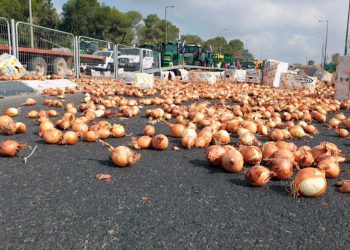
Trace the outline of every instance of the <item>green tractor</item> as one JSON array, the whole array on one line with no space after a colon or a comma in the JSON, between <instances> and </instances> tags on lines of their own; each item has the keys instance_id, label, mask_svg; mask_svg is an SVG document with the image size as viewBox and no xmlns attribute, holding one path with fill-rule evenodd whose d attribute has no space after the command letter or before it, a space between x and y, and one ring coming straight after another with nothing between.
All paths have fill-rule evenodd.
<instances>
[{"instance_id":1,"label":"green tractor","mask_svg":"<svg viewBox=\"0 0 350 250\"><path fill-rule=\"evenodd\" d=\"M184 57L184 62L188 65L201 66L200 57L200 55L203 49L202 49L201 45L187 45L185 46Z\"/></svg>"},{"instance_id":2,"label":"green tractor","mask_svg":"<svg viewBox=\"0 0 350 250\"><path fill-rule=\"evenodd\" d=\"M162 43L161 52L162 67L167 67L179 65L182 61L183 59L182 55L179 50L179 45L178 43L170 42L165 42L167 43Z\"/></svg>"}]
</instances>

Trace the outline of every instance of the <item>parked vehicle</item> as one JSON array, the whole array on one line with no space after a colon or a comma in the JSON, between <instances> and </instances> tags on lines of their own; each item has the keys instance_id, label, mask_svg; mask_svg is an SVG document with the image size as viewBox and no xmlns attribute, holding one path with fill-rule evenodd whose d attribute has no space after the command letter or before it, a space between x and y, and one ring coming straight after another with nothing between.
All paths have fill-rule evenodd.
<instances>
[{"instance_id":1,"label":"parked vehicle","mask_svg":"<svg viewBox=\"0 0 350 250\"><path fill-rule=\"evenodd\" d=\"M163 67L175 66L179 64L183 60L183 56L180 52L179 49L179 45L178 43L168 42L167 43L163 43L162 46L161 54L162 64Z\"/></svg>"},{"instance_id":2,"label":"parked vehicle","mask_svg":"<svg viewBox=\"0 0 350 250\"><path fill-rule=\"evenodd\" d=\"M124 68L125 71L139 71L140 69L140 49L138 48L122 48L119 50L118 61L118 67L120 68ZM141 53L143 58L142 64L142 68L145 69L152 69L154 65L154 58L152 50L148 49L141 49Z\"/></svg>"},{"instance_id":3,"label":"parked vehicle","mask_svg":"<svg viewBox=\"0 0 350 250\"><path fill-rule=\"evenodd\" d=\"M103 63L87 63L87 70L91 70L92 69L98 71L106 71L113 72L114 70L114 53L113 51L97 50L91 55L94 56L101 57L105 58L105 59Z\"/></svg>"}]
</instances>

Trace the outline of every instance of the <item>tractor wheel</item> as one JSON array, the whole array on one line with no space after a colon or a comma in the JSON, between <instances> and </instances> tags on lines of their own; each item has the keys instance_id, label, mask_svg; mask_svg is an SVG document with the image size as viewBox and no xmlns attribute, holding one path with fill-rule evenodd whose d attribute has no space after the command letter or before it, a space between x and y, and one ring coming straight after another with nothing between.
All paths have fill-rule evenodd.
<instances>
[{"instance_id":1,"label":"tractor wheel","mask_svg":"<svg viewBox=\"0 0 350 250\"><path fill-rule=\"evenodd\" d=\"M47 75L47 64L45 60L41 57L35 57L30 60L28 68L29 68L29 71L34 71L37 76L43 76Z\"/></svg>"},{"instance_id":2,"label":"tractor wheel","mask_svg":"<svg viewBox=\"0 0 350 250\"><path fill-rule=\"evenodd\" d=\"M68 69L67 63L64 58L55 58L53 62L53 73L57 75L66 76L67 72L67 67Z\"/></svg>"}]
</instances>

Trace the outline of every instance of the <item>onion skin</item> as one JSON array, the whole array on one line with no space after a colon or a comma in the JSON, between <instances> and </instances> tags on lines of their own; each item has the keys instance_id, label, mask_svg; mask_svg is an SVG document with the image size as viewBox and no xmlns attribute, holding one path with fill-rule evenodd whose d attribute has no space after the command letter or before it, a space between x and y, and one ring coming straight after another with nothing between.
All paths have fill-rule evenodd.
<instances>
[{"instance_id":1,"label":"onion skin","mask_svg":"<svg viewBox=\"0 0 350 250\"><path fill-rule=\"evenodd\" d=\"M63 138L60 143L61 144L63 145L64 144L72 145L77 143L78 139L78 134L76 132L72 131L67 131L63 136Z\"/></svg>"},{"instance_id":2,"label":"onion skin","mask_svg":"<svg viewBox=\"0 0 350 250\"><path fill-rule=\"evenodd\" d=\"M110 131L112 136L116 138L124 137L126 134L126 132L124 126L118 124L116 125L117 124L113 125Z\"/></svg>"},{"instance_id":3,"label":"onion skin","mask_svg":"<svg viewBox=\"0 0 350 250\"><path fill-rule=\"evenodd\" d=\"M16 129L16 134L24 134L26 132L27 128L25 124L21 122L16 122L18 123L15 123L17 130Z\"/></svg>"},{"instance_id":4,"label":"onion skin","mask_svg":"<svg viewBox=\"0 0 350 250\"><path fill-rule=\"evenodd\" d=\"M270 159L276 151L280 150L279 149L276 145L275 142L268 142L264 144L263 144L261 149L262 151L263 159Z\"/></svg>"},{"instance_id":5,"label":"onion skin","mask_svg":"<svg viewBox=\"0 0 350 250\"><path fill-rule=\"evenodd\" d=\"M222 164L222 158L226 151L224 148L219 145L214 145L209 147L208 147L206 151L206 158L212 166L221 166Z\"/></svg>"},{"instance_id":6,"label":"onion skin","mask_svg":"<svg viewBox=\"0 0 350 250\"><path fill-rule=\"evenodd\" d=\"M169 143L169 142L168 138L164 135L162 134L160 134L153 137L152 141L152 145L154 149L159 150L164 150L168 147Z\"/></svg>"},{"instance_id":7,"label":"onion skin","mask_svg":"<svg viewBox=\"0 0 350 250\"><path fill-rule=\"evenodd\" d=\"M265 167L258 165L257 165L249 169L245 174L245 178L247 182L253 186L258 187L266 186L270 180L271 178L275 176L275 173L274 173Z\"/></svg>"},{"instance_id":8,"label":"onion skin","mask_svg":"<svg viewBox=\"0 0 350 250\"><path fill-rule=\"evenodd\" d=\"M276 159L272 159L272 166L271 171L272 171L277 174L276 175L275 178L279 180L283 180L290 179L293 175L293 163L285 159L282 159L278 158Z\"/></svg>"},{"instance_id":9,"label":"onion skin","mask_svg":"<svg viewBox=\"0 0 350 250\"><path fill-rule=\"evenodd\" d=\"M350 180L343 180L338 182L337 181L336 186L339 186L338 191L342 193L350 193Z\"/></svg>"},{"instance_id":10,"label":"onion skin","mask_svg":"<svg viewBox=\"0 0 350 250\"><path fill-rule=\"evenodd\" d=\"M225 152L225 153L222 158L222 165L225 170L232 173L236 173L240 172L243 168L244 164L244 160L242 154L238 151L236 149L232 149L230 150Z\"/></svg>"},{"instance_id":11,"label":"onion skin","mask_svg":"<svg viewBox=\"0 0 350 250\"><path fill-rule=\"evenodd\" d=\"M319 162L317 166L317 168L325 172L326 179L327 178L337 178L340 174L340 168L338 162L329 160L324 160L320 162Z\"/></svg>"},{"instance_id":12,"label":"onion skin","mask_svg":"<svg viewBox=\"0 0 350 250\"><path fill-rule=\"evenodd\" d=\"M147 149L151 147L152 145L152 138L149 136L146 135L142 136L136 139L135 137L132 141L132 145L133 145L135 149Z\"/></svg>"},{"instance_id":13,"label":"onion skin","mask_svg":"<svg viewBox=\"0 0 350 250\"><path fill-rule=\"evenodd\" d=\"M0 116L0 132L4 134L5 135L12 135L16 133L17 129L16 125L13 119L10 117L6 115L2 116Z\"/></svg>"},{"instance_id":14,"label":"onion skin","mask_svg":"<svg viewBox=\"0 0 350 250\"><path fill-rule=\"evenodd\" d=\"M182 146L185 148L190 149L194 147L197 137L190 136L186 136L182 138Z\"/></svg>"},{"instance_id":15,"label":"onion skin","mask_svg":"<svg viewBox=\"0 0 350 250\"><path fill-rule=\"evenodd\" d=\"M312 165L314 162L314 158L311 151L311 148L308 150L304 148L299 148L295 154L294 153L296 163L297 163L299 167L303 168L312 166Z\"/></svg>"},{"instance_id":16,"label":"onion skin","mask_svg":"<svg viewBox=\"0 0 350 250\"><path fill-rule=\"evenodd\" d=\"M175 138L182 138L182 135L185 129L185 126L181 124L169 124L170 132L171 132L171 136Z\"/></svg>"},{"instance_id":17,"label":"onion skin","mask_svg":"<svg viewBox=\"0 0 350 250\"><path fill-rule=\"evenodd\" d=\"M295 196L301 195L307 197L318 197L322 195L325 191L327 187L327 182L325 177L325 173L315 168L304 168L299 171L296 175L291 185L291 187L292 191Z\"/></svg>"},{"instance_id":18,"label":"onion skin","mask_svg":"<svg viewBox=\"0 0 350 250\"><path fill-rule=\"evenodd\" d=\"M241 146L240 152L242 155L244 159L244 162L252 166L255 165L259 165L262 160L262 153L260 149L258 147L254 146L243 146L242 148Z\"/></svg>"},{"instance_id":19,"label":"onion skin","mask_svg":"<svg viewBox=\"0 0 350 250\"><path fill-rule=\"evenodd\" d=\"M50 121L44 121L40 123L39 128L39 132L42 132L53 129L55 128L54 124Z\"/></svg>"},{"instance_id":20,"label":"onion skin","mask_svg":"<svg viewBox=\"0 0 350 250\"><path fill-rule=\"evenodd\" d=\"M15 141L11 140L6 140L0 144L0 154L4 156L11 157L12 157L16 156L20 149L27 147L27 145L22 143L19 143Z\"/></svg>"},{"instance_id":21,"label":"onion skin","mask_svg":"<svg viewBox=\"0 0 350 250\"><path fill-rule=\"evenodd\" d=\"M149 136L152 137L155 135L156 130L155 130L154 126L150 125L146 125L144 129L144 134Z\"/></svg>"},{"instance_id":22,"label":"onion skin","mask_svg":"<svg viewBox=\"0 0 350 250\"><path fill-rule=\"evenodd\" d=\"M113 163L117 166L122 168L124 167L128 167L133 165L138 161L140 160L141 156L141 154L134 153L131 149L125 146L119 146L117 147L112 149L111 152L111 159Z\"/></svg>"},{"instance_id":23,"label":"onion skin","mask_svg":"<svg viewBox=\"0 0 350 250\"><path fill-rule=\"evenodd\" d=\"M53 128L54 129L46 130L40 134L45 143L50 144L56 144L60 142L62 140L63 136L61 131L57 129Z\"/></svg>"},{"instance_id":24,"label":"onion skin","mask_svg":"<svg viewBox=\"0 0 350 250\"><path fill-rule=\"evenodd\" d=\"M94 131L88 131L84 133L83 136L84 141L89 142L96 142L99 138L98 133Z\"/></svg>"},{"instance_id":25,"label":"onion skin","mask_svg":"<svg viewBox=\"0 0 350 250\"><path fill-rule=\"evenodd\" d=\"M277 151L273 154L273 158L275 159L277 158L281 159L285 159L291 162L292 163L294 163L295 159L295 158L294 154L290 151L286 149L281 149Z\"/></svg>"},{"instance_id":26,"label":"onion skin","mask_svg":"<svg viewBox=\"0 0 350 250\"><path fill-rule=\"evenodd\" d=\"M219 130L218 132L214 134L214 140L216 145L224 145L229 144L231 139L229 133L225 130Z\"/></svg>"}]
</instances>

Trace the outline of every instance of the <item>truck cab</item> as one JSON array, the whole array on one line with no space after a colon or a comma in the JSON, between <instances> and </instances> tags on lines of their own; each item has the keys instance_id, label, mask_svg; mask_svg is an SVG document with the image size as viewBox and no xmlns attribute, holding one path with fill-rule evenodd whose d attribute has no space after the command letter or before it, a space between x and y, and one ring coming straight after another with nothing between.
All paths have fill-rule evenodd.
<instances>
[{"instance_id":1,"label":"truck cab","mask_svg":"<svg viewBox=\"0 0 350 250\"><path fill-rule=\"evenodd\" d=\"M140 49L138 48L122 48L119 50L118 61L118 67L120 68L124 68L125 71L139 71L140 69ZM154 65L154 60L153 51L149 49L143 49L142 47L141 52L143 58L142 65L143 70L144 69L152 69Z\"/></svg>"},{"instance_id":2,"label":"truck cab","mask_svg":"<svg viewBox=\"0 0 350 250\"><path fill-rule=\"evenodd\" d=\"M184 60L187 65L201 66L200 59L200 53L201 53L203 49L202 49L201 45L186 45L184 53Z\"/></svg>"},{"instance_id":3,"label":"truck cab","mask_svg":"<svg viewBox=\"0 0 350 250\"><path fill-rule=\"evenodd\" d=\"M161 56L162 64L163 67L175 66L179 64L180 61L182 61L181 55L179 51L179 45L178 43L174 43L168 42L162 44Z\"/></svg>"},{"instance_id":4,"label":"truck cab","mask_svg":"<svg viewBox=\"0 0 350 250\"><path fill-rule=\"evenodd\" d=\"M113 51L103 50L97 50L91 55L95 56L104 57L105 59L104 64L88 63L87 66L87 70L91 70L92 69L98 71L108 71L113 72L114 70L114 53Z\"/></svg>"}]
</instances>

